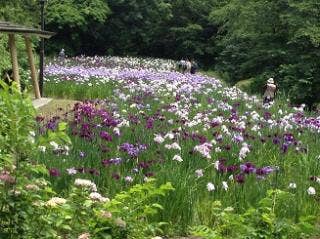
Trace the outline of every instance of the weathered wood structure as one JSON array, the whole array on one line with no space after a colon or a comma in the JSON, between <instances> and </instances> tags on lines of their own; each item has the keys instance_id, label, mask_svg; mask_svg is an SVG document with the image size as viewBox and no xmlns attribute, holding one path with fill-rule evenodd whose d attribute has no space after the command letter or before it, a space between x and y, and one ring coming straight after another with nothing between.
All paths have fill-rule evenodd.
<instances>
[{"instance_id":1,"label":"weathered wood structure","mask_svg":"<svg viewBox=\"0 0 320 239\"><path fill-rule=\"evenodd\" d=\"M20 88L20 80L18 60L18 55L16 45L16 35L22 35L25 40L26 50L27 52L33 86L35 97L37 99L41 98L39 87L37 72L36 67L34 62L34 58L32 48L31 36L36 36L42 38L49 38L56 33L41 30L20 25L8 22L4 22L0 21L0 33L8 34L8 45L10 50L12 66L13 74L13 78L16 83Z\"/></svg>"}]
</instances>

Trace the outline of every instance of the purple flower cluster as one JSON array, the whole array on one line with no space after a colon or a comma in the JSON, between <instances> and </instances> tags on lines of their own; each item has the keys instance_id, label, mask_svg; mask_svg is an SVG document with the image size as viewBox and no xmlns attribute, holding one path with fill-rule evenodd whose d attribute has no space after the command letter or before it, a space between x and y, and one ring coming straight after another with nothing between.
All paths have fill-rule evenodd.
<instances>
[{"instance_id":1,"label":"purple flower cluster","mask_svg":"<svg viewBox=\"0 0 320 239\"><path fill-rule=\"evenodd\" d=\"M119 146L119 148L120 150L126 152L129 156L133 157L137 157L141 152L147 149L147 146L144 144L139 144L135 145L128 143L124 143Z\"/></svg>"}]
</instances>

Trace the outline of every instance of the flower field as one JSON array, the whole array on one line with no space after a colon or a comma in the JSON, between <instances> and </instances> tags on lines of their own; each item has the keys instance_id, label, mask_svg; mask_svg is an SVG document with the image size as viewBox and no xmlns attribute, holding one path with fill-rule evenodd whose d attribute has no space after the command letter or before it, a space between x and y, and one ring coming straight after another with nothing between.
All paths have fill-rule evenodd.
<instances>
[{"instance_id":1,"label":"flower field","mask_svg":"<svg viewBox=\"0 0 320 239\"><path fill-rule=\"evenodd\" d=\"M65 113L63 117L42 118L37 116L38 137L58 130L59 122L67 122L68 133L72 144L51 141L48 147L40 146L37 161L46 165L50 174L50 180L55 189L64 194L77 177L93 180L103 194L111 198L118 193L129 188L138 183L142 183L154 178L159 185L170 181L175 189L157 202L164 207L153 220L168 222L172 231L188 234L189 226L204 225L212 226L212 202L220 201L223 208L232 207L233 212L242 213L251 208L256 208L271 190L280 190L287 193L285 199L276 204L276 198L271 209L278 217L298 221L300 217L314 216L319 224L320 206L320 117L304 113L303 106L291 107L285 99L276 100L275 104L263 106L259 97L249 95L234 87L228 87L218 80L201 74L182 74L175 71L175 62L169 60L109 57L79 57L67 59L63 62L54 61L46 66L45 94L49 96L82 100L75 104L73 110Z\"/></svg>"}]
</instances>

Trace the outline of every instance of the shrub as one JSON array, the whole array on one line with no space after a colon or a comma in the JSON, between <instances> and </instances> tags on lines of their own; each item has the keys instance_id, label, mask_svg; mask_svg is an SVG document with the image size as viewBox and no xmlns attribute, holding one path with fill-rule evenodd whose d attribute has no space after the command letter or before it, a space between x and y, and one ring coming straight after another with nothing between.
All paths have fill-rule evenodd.
<instances>
[{"instance_id":1,"label":"shrub","mask_svg":"<svg viewBox=\"0 0 320 239\"><path fill-rule=\"evenodd\" d=\"M279 217L278 213L285 208L290 207L290 201L294 200L294 195L290 193L278 190L269 190L266 197L260 201L258 208L251 208L242 214L236 214L231 206L223 209L220 201L216 201L212 203L212 227L204 226L198 226L191 228L191 235L200 236L207 239L238 238L307 238L317 234L319 232L314 226L316 218L312 216L301 217L297 223L290 219Z\"/></svg>"}]
</instances>

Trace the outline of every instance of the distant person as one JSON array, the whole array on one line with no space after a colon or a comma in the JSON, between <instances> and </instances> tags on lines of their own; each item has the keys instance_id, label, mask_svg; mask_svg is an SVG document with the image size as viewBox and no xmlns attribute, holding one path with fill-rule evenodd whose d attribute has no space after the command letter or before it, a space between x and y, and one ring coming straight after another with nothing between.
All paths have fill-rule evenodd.
<instances>
[{"instance_id":1,"label":"distant person","mask_svg":"<svg viewBox=\"0 0 320 239\"><path fill-rule=\"evenodd\" d=\"M186 61L186 68L184 73L187 72L187 73L191 73L191 69L192 65L191 61L188 59Z\"/></svg>"},{"instance_id":2,"label":"distant person","mask_svg":"<svg viewBox=\"0 0 320 239\"><path fill-rule=\"evenodd\" d=\"M263 104L268 104L274 101L275 96L277 89L277 87L275 83L273 78L270 78L267 80L267 84L265 86L265 91L263 97Z\"/></svg>"},{"instance_id":3,"label":"distant person","mask_svg":"<svg viewBox=\"0 0 320 239\"><path fill-rule=\"evenodd\" d=\"M59 53L58 58L59 56L59 60L64 61L65 57L66 57L65 53L65 49L64 51L63 47Z\"/></svg>"},{"instance_id":4,"label":"distant person","mask_svg":"<svg viewBox=\"0 0 320 239\"><path fill-rule=\"evenodd\" d=\"M196 61L194 60L192 60L191 63L191 67L190 72L191 74L195 74L198 69L198 65Z\"/></svg>"},{"instance_id":5,"label":"distant person","mask_svg":"<svg viewBox=\"0 0 320 239\"><path fill-rule=\"evenodd\" d=\"M186 59L181 59L178 64L178 71L184 74L184 73L189 72L190 74L191 67L191 63L188 59L184 60Z\"/></svg>"},{"instance_id":6,"label":"distant person","mask_svg":"<svg viewBox=\"0 0 320 239\"><path fill-rule=\"evenodd\" d=\"M181 59L178 63L178 71L182 73L183 73L183 69L186 64L184 59Z\"/></svg>"}]
</instances>

